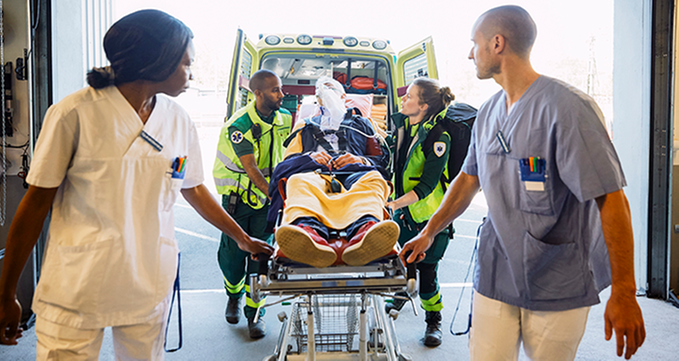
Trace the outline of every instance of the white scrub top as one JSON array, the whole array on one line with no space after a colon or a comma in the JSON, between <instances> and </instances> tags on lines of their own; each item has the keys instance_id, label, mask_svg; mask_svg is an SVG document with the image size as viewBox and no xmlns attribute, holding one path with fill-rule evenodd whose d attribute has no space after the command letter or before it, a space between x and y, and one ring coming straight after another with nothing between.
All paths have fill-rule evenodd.
<instances>
[{"instance_id":1,"label":"white scrub top","mask_svg":"<svg viewBox=\"0 0 679 361\"><path fill-rule=\"evenodd\" d=\"M48 110L37 144L27 181L30 185L48 188L59 187L54 200L46 254L33 302L33 310L37 315L53 322L79 328L96 328L140 323L157 316L163 309L158 305L171 291L176 274L178 249L174 236L173 205L181 188L192 188L203 183L203 172L198 138L195 126L183 109L166 96L156 94L156 104L147 122L143 124L135 111L114 85L103 89L86 88L68 96ZM176 157L187 158L184 179L172 178L172 164ZM140 136L143 131L157 141L156 148Z\"/></svg>"},{"instance_id":2,"label":"white scrub top","mask_svg":"<svg viewBox=\"0 0 679 361\"><path fill-rule=\"evenodd\" d=\"M462 170L468 174L477 176L488 203L488 215L481 229L474 285L477 291L487 297L530 310L555 311L590 306L599 302L598 292L610 284L610 267L595 198L618 190L625 186L625 179L616 152L603 125L601 111L589 96L558 80L541 75L515 104L508 115L504 91L499 92L480 107L474 127L469 152ZM544 180L538 181L523 178L520 163L531 158L544 163ZM498 137L498 132L502 132L503 142Z\"/></svg>"}]
</instances>

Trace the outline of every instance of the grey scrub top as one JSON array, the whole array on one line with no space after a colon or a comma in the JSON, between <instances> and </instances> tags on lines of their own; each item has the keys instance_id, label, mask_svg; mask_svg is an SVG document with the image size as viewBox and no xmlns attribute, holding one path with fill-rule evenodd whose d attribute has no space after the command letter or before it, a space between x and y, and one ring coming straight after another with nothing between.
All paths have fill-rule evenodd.
<instances>
[{"instance_id":1,"label":"grey scrub top","mask_svg":"<svg viewBox=\"0 0 679 361\"><path fill-rule=\"evenodd\" d=\"M619 160L603 124L603 116L599 108L589 96L561 81L541 75L514 105L508 116L504 91L498 92L481 107L474 127L469 152L462 171L478 177L488 203L488 214L480 234L478 260L475 271L474 286L476 291L488 297L526 309L542 311L556 311L594 305L599 302L598 293L610 284L610 268L607 250L603 237L599 213L595 198L622 189L626 184ZM539 158L544 166L542 181L523 182L520 161ZM502 142L497 136L502 131Z\"/></svg>"}]
</instances>

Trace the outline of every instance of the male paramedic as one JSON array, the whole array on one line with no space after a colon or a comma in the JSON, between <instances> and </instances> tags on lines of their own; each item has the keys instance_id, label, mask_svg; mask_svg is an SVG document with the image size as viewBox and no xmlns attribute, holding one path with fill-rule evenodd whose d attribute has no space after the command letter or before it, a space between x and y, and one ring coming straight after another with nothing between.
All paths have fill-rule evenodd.
<instances>
[{"instance_id":1,"label":"male paramedic","mask_svg":"<svg viewBox=\"0 0 679 361\"><path fill-rule=\"evenodd\" d=\"M320 108L320 114L298 123L286 143L285 159L274 174L274 179L288 178L284 213L281 226L276 231L276 240L283 257L320 268L335 264L363 265L392 252L399 233L398 225L389 219L384 207L391 190L384 176L390 157L388 149L382 146L374 126L368 118L356 115L346 109L344 88L337 80L324 76L316 80L316 95ZM315 170L322 170L330 174L321 174ZM272 205L270 216L277 209ZM336 229L338 237L330 236ZM347 242L340 240L344 233Z\"/></svg>"},{"instance_id":2,"label":"male paramedic","mask_svg":"<svg viewBox=\"0 0 679 361\"><path fill-rule=\"evenodd\" d=\"M538 74L532 68L529 57L536 35L536 27L528 12L517 6L501 6L483 13L473 26L470 59L474 61L479 79L493 78L503 89L483 104L478 113L467 158L461 173L447 192L442 203L420 235L404 246L401 257L413 250L407 261L421 259L437 233L462 213L479 190L483 188L488 204L488 214L480 232L478 258L475 271L470 351L471 360L516 360L521 341L528 357L534 360L573 360L585 328L590 307L600 302L597 294L608 285L613 285L604 316L606 340L616 331L617 355L629 359L644 342L645 332L641 310L635 298L632 231L629 206L622 189L626 184L617 155L604 127L602 112L589 96L561 81Z\"/></svg>"},{"instance_id":3,"label":"male paramedic","mask_svg":"<svg viewBox=\"0 0 679 361\"><path fill-rule=\"evenodd\" d=\"M292 118L289 112L281 108L283 96L281 81L276 74L268 70L263 69L254 73L249 82L250 88L256 99L230 117L221 129L213 175L218 193L222 195L222 205L227 211L246 232L260 239L268 239L272 233L266 233L268 202L268 182L274 168L283 158L284 147L283 142L290 132ZM228 323L235 324L240 320L240 298L246 292L246 303L244 310L248 323L249 336L254 339L264 337L266 333L265 324L261 317L254 323L255 315L259 305L265 303L264 298L257 304L249 296L249 273L257 271L257 262L249 258L249 254L240 250L234 240L226 234L222 234L218 254L218 262L223 273L228 300L225 312L225 317ZM260 309L260 316L264 315L264 309Z\"/></svg>"}]
</instances>

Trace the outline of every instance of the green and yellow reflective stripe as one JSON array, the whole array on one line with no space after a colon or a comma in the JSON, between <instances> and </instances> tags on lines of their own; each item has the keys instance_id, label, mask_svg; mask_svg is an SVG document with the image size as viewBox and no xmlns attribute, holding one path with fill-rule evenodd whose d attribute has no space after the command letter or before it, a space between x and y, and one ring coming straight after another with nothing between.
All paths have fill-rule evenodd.
<instances>
[{"instance_id":1,"label":"green and yellow reflective stripe","mask_svg":"<svg viewBox=\"0 0 679 361\"><path fill-rule=\"evenodd\" d=\"M231 284L224 276L225 288L229 294L237 294L241 292L242 291L245 284L245 277L237 284L235 285Z\"/></svg>"},{"instance_id":2,"label":"green and yellow reflective stripe","mask_svg":"<svg viewBox=\"0 0 679 361\"><path fill-rule=\"evenodd\" d=\"M443 305L441 301L441 296L440 292L437 292L437 294L428 300L420 299L421 303L421 307L426 311L440 311L443 307Z\"/></svg>"},{"instance_id":3,"label":"green and yellow reflective stripe","mask_svg":"<svg viewBox=\"0 0 679 361\"><path fill-rule=\"evenodd\" d=\"M227 169L233 172L240 173L246 173L244 169L241 168L236 164L226 155L221 151L217 149L217 154L216 156L219 160L225 167Z\"/></svg>"},{"instance_id":4,"label":"green and yellow reflective stripe","mask_svg":"<svg viewBox=\"0 0 679 361\"><path fill-rule=\"evenodd\" d=\"M259 303L255 303L250 297L250 287L249 285L245 285L246 297L246 306L257 309L261 306L264 306L266 301L266 297L262 298Z\"/></svg>"},{"instance_id":5,"label":"green and yellow reflective stripe","mask_svg":"<svg viewBox=\"0 0 679 361\"><path fill-rule=\"evenodd\" d=\"M225 167L227 169L233 172L237 173L246 174L245 170L241 168L222 152L218 150L217 153L217 157L220 161ZM270 171L268 167L264 168L258 168L264 177L270 177Z\"/></svg>"}]
</instances>

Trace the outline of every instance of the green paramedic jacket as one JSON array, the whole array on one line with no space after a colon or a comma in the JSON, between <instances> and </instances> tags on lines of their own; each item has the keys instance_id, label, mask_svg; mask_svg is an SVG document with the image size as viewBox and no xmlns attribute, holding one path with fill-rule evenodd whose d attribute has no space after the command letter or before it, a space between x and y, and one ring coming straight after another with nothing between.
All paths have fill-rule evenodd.
<instances>
[{"instance_id":1,"label":"green paramedic jacket","mask_svg":"<svg viewBox=\"0 0 679 361\"><path fill-rule=\"evenodd\" d=\"M400 163L399 157L402 147L409 147L406 160L403 166L403 170L401 174L394 174L396 188L396 196L400 197L412 190L420 183L420 179L423 174L426 158L430 151L425 152L422 148L423 143L429 133L440 119L445 116L447 108L435 116L421 123L417 130L417 134L413 138L410 144L404 144L406 130L405 123L409 118L398 112L392 116L396 129L394 160L395 165ZM441 203L445 192L440 181L437 181L436 185L432 192L404 209L405 213L417 224L428 221ZM448 173L447 167L450 145L441 156L445 157L445 166L442 173L447 177ZM449 137L449 135L444 131L441 136Z\"/></svg>"},{"instance_id":2,"label":"green paramedic jacket","mask_svg":"<svg viewBox=\"0 0 679 361\"><path fill-rule=\"evenodd\" d=\"M277 111L274 120L271 125L261 120L255 109L255 100L246 105L230 117L221 128L216 157L213 169L213 175L218 194L226 195L235 192L239 195L244 203L255 209L260 209L265 205L268 198L250 180L232 146L232 142L238 143L245 140L252 144L255 158L260 170L268 182L276 165L283 160L284 148L283 143L290 133L292 120L291 114L286 110L282 108ZM258 142L253 136L252 129L256 123L261 127L261 135ZM229 135L230 126L237 128L240 132Z\"/></svg>"}]
</instances>

